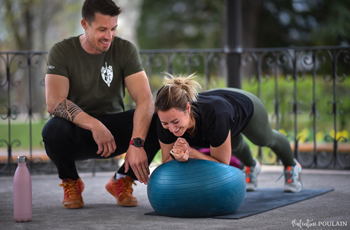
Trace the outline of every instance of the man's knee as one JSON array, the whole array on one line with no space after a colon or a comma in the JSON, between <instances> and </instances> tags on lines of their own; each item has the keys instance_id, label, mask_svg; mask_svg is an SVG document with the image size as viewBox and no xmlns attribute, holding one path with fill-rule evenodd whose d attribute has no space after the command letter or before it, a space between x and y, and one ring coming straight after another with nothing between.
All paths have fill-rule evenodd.
<instances>
[{"instance_id":1,"label":"man's knee","mask_svg":"<svg viewBox=\"0 0 350 230\"><path fill-rule=\"evenodd\" d=\"M57 141L63 138L68 137L68 135L72 133L72 126L75 126L72 123L62 118L54 117L47 122L43 128L42 133L42 135L44 143L48 143L53 141Z\"/></svg>"}]
</instances>

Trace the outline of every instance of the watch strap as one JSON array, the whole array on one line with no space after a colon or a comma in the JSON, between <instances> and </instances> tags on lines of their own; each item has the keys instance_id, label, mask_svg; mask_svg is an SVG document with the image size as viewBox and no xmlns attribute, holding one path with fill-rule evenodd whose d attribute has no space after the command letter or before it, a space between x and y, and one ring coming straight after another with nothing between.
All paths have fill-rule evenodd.
<instances>
[{"instance_id":1,"label":"watch strap","mask_svg":"<svg viewBox=\"0 0 350 230\"><path fill-rule=\"evenodd\" d=\"M146 142L141 138L137 137L132 139L131 139L129 143L129 145L134 145L136 147L142 147L144 146L144 142Z\"/></svg>"}]
</instances>

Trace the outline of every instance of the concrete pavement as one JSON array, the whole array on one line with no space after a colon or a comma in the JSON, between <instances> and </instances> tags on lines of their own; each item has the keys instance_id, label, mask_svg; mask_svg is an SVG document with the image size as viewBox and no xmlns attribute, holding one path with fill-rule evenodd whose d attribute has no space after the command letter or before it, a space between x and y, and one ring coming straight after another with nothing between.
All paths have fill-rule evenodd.
<instances>
[{"instance_id":1,"label":"concrete pavement","mask_svg":"<svg viewBox=\"0 0 350 230\"><path fill-rule=\"evenodd\" d=\"M89 173L79 174L86 185L83 194L85 207L81 209L69 210L63 208L61 204L63 196L63 189L57 185L61 182L56 175L32 175L33 199L33 221L24 223L18 223L13 220L13 178L8 176L0 177L0 229L8 230L19 229L41 229L45 230L68 229L81 229L85 230L90 229L177 229L266 229L277 230L284 229L335 230L350 229L350 171L304 169L301 177L304 188L333 188L334 191L314 198L241 219L185 218L178 218L143 215L147 212L153 211L147 197L147 186L139 183L134 188L134 194L139 200L138 207L127 208L117 205L114 197L103 188L113 173L97 173L94 177ZM283 188L283 179L275 182L282 172L282 166L262 166L262 171L258 178L259 187L278 188ZM298 223L304 225L298 227Z\"/></svg>"}]
</instances>

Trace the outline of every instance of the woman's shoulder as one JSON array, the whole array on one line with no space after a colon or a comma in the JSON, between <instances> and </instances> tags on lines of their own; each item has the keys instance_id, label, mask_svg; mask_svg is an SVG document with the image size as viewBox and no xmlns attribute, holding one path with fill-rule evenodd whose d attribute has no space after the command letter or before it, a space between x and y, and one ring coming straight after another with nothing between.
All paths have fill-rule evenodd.
<instances>
[{"instance_id":1,"label":"woman's shoulder","mask_svg":"<svg viewBox=\"0 0 350 230\"><path fill-rule=\"evenodd\" d=\"M205 111L211 111L214 113L216 113L222 111L227 111L227 107L231 106L230 105L227 100L219 95L204 93L200 93L198 97L198 99L197 103L200 110Z\"/></svg>"}]
</instances>

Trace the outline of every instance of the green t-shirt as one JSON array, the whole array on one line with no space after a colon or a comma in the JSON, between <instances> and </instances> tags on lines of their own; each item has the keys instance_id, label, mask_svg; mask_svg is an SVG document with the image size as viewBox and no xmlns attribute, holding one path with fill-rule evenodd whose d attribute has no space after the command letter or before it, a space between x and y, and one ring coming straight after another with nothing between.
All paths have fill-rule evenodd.
<instances>
[{"instance_id":1,"label":"green t-shirt","mask_svg":"<svg viewBox=\"0 0 350 230\"><path fill-rule=\"evenodd\" d=\"M125 77L138 72L143 71L143 68L137 48L130 42L118 37L114 38L108 51L100 55L92 55L86 52L81 46L79 36L66 39L54 45L49 51L47 69L47 74L54 74L63 76L69 79L69 87L68 99L75 103L85 112L94 117L102 115L118 113L124 111L124 104L123 99L125 95Z\"/></svg>"}]
</instances>

